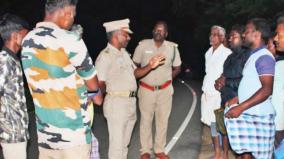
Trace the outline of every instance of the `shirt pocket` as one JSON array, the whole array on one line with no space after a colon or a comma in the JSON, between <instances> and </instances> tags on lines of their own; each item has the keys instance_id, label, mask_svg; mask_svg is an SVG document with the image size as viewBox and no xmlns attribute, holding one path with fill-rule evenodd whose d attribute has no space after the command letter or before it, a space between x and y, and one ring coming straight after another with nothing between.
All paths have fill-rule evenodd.
<instances>
[{"instance_id":1,"label":"shirt pocket","mask_svg":"<svg viewBox=\"0 0 284 159\"><path fill-rule=\"evenodd\" d=\"M149 62L149 61L155 54L156 53L152 50L145 50L142 57L141 64L142 67L146 66Z\"/></svg>"}]
</instances>

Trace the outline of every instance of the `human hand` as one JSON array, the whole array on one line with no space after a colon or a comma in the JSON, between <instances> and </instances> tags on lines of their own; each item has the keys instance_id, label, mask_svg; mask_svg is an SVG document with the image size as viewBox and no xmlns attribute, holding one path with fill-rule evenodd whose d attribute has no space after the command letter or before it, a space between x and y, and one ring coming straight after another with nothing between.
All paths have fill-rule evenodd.
<instances>
[{"instance_id":1,"label":"human hand","mask_svg":"<svg viewBox=\"0 0 284 159\"><path fill-rule=\"evenodd\" d=\"M100 90L96 93L88 93L88 102L87 100L88 104L91 102L92 102L97 105L101 105L103 102L103 95L101 91Z\"/></svg>"},{"instance_id":2,"label":"human hand","mask_svg":"<svg viewBox=\"0 0 284 159\"><path fill-rule=\"evenodd\" d=\"M159 54L154 56L150 59L149 64L151 68L152 69L156 68L160 65L161 65L165 63L165 56L163 54Z\"/></svg>"},{"instance_id":3,"label":"human hand","mask_svg":"<svg viewBox=\"0 0 284 159\"><path fill-rule=\"evenodd\" d=\"M103 96L101 92L101 90L94 98L93 96L93 101L95 104L100 106L101 104L102 106L103 100Z\"/></svg>"},{"instance_id":4,"label":"human hand","mask_svg":"<svg viewBox=\"0 0 284 159\"><path fill-rule=\"evenodd\" d=\"M226 118L238 118L241 114L243 111L242 107L240 106L242 105L239 105L232 107L225 115Z\"/></svg>"},{"instance_id":5,"label":"human hand","mask_svg":"<svg viewBox=\"0 0 284 159\"><path fill-rule=\"evenodd\" d=\"M216 81L215 79L215 83L214 86L216 90L220 91L223 86L224 88L225 82L225 77L221 75Z\"/></svg>"}]
</instances>

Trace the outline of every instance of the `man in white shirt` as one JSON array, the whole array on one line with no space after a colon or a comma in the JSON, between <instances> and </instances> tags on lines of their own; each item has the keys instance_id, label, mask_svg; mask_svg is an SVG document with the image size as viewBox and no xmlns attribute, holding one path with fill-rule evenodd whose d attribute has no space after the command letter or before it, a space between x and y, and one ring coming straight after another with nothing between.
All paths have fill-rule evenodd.
<instances>
[{"instance_id":1,"label":"man in white shirt","mask_svg":"<svg viewBox=\"0 0 284 159\"><path fill-rule=\"evenodd\" d=\"M225 47L223 44L225 41L225 29L219 26L211 26L210 41L211 46L205 55L205 70L206 74L203 82L202 89L203 93L201 99L201 121L205 124L211 127L211 134L215 152L215 159L221 158L221 148L219 142L218 134L216 128L216 123L215 119L214 110L220 108L221 104L221 96L219 92L215 89L214 84L216 79L222 74L224 61L226 60L227 56L231 54L231 50Z\"/></svg>"},{"instance_id":2,"label":"man in white shirt","mask_svg":"<svg viewBox=\"0 0 284 159\"><path fill-rule=\"evenodd\" d=\"M276 129L275 138L275 148L277 148L280 144L283 139L284 141L284 101L283 97L284 93L284 69L283 71L284 63L284 16L282 16L278 18L277 22L277 26L275 31L276 35L275 34L274 40L276 44L277 55L276 60L275 70L274 83L272 97L272 103L276 111L275 124Z\"/></svg>"}]
</instances>

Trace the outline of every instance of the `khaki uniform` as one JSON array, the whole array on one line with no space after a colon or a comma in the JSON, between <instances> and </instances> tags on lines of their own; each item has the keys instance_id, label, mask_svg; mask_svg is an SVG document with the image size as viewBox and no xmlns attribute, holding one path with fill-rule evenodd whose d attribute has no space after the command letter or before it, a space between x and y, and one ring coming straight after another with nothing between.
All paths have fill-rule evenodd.
<instances>
[{"instance_id":1,"label":"khaki uniform","mask_svg":"<svg viewBox=\"0 0 284 159\"><path fill-rule=\"evenodd\" d=\"M171 111L172 103L173 87L171 83L169 86L163 89L159 90L152 91L142 86L139 87L138 95L139 101L139 106L141 114L140 133L141 150L141 154L146 153L150 153L153 147L152 134L152 124L154 115L155 115L156 131L154 146L154 153L165 152L166 139L167 133L168 119ZM153 40L150 39L141 41L135 51L133 59L134 62L140 64L142 68L147 65L151 57L160 53L164 54L166 58L165 64L160 66L152 71L140 80L141 81L151 86L159 86L172 79L172 67L180 66L181 62L180 55L176 44L165 40L161 47L157 48Z\"/></svg>"},{"instance_id":2,"label":"khaki uniform","mask_svg":"<svg viewBox=\"0 0 284 159\"><path fill-rule=\"evenodd\" d=\"M109 135L109 159L127 159L128 145L130 141L131 136L136 120L136 97L127 97L125 94L130 91L136 91L137 87L136 80L134 75L134 71L136 68L129 55L125 49L119 50L114 47L110 44L99 54L95 64L98 74L98 79L101 81L105 81L107 94L105 98L103 107L104 115L107 119Z\"/></svg>"}]
</instances>

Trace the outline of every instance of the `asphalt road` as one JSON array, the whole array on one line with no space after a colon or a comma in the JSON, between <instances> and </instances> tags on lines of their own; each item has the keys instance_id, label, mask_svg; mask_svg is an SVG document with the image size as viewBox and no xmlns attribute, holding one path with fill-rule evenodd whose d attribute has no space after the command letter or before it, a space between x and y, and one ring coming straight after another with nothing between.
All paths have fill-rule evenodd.
<instances>
[{"instance_id":1,"label":"asphalt road","mask_svg":"<svg viewBox=\"0 0 284 159\"><path fill-rule=\"evenodd\" d=\"M169 120L168 134L167 143L171 142L170 147L168 144L167 150L169 151L169 155L171 159L197 159L200 150L201 140L201 136L200 109L200 82L192 81L185 81L185 83L181 82L181 80L175 80L174 85L175 91L174 95L172 111ZM108 143L108 138L107 123L103 115L101 107L95 107L95 114L93 130L100 143L100 151L101 159L107 159ZM129 146L129 150L128 159L139 159L139 151L140 147L139 138L139 117L140 119L139 109L137 109L138 119L134 129L132 138ZM30 112L30 129L31 139L28 145L28 159L38 159L38 153L36 139L34 112ZM184 129L180 135L180 137L175 135L183 123ZM0 159L4 159L2 155L0 155ZM190 91L191 87L195 92ZM189 121L187 125L187 121Z\"/></svg>"}]
</instances>

